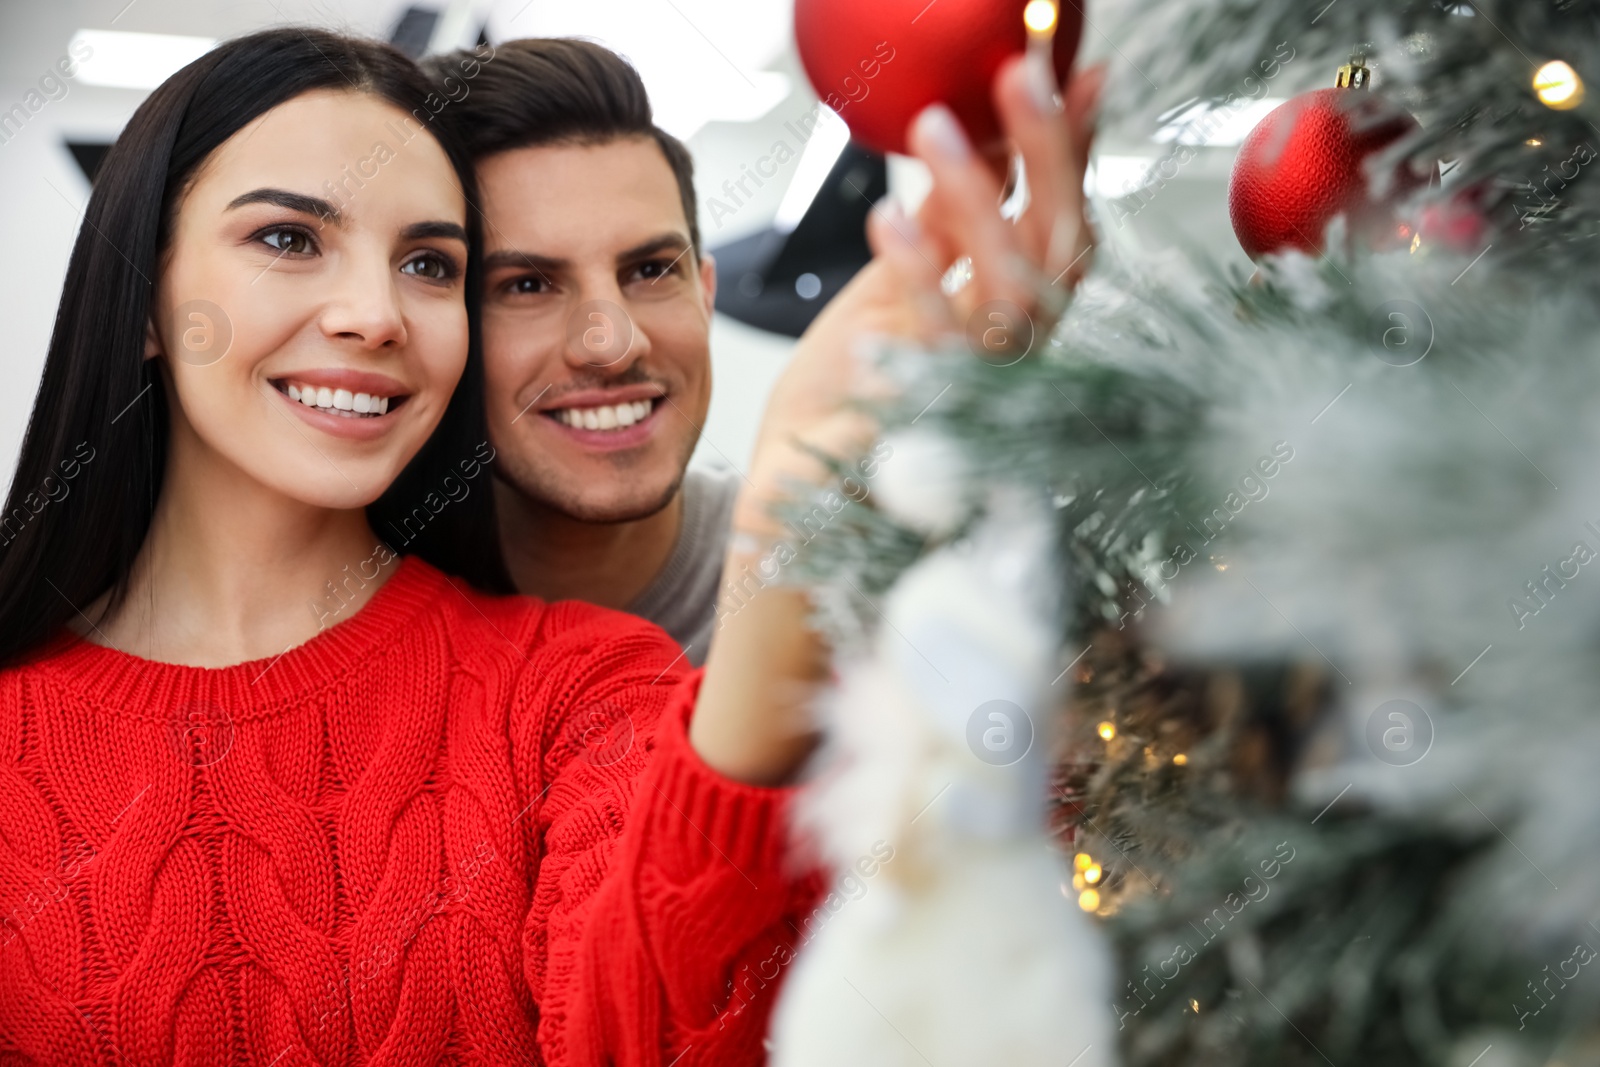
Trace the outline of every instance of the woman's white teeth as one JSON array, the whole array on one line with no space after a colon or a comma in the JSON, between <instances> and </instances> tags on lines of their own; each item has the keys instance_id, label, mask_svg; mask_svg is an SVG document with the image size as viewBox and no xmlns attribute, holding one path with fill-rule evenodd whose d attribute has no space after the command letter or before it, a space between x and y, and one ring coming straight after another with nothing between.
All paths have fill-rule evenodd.
<instances>
[{"instance_id":1,"label":"woman's white teeth","mask_svg":"<svg viewBox=\"0 0 1600 1067\"><path fill-rule=\"evenodd\" d=\"M389 397L378 397L365 393L356 393L343 389L334 390L325 387L299 386L290 382L285 389L289 398L308 407L347 412L357 415L365 414L376 415L386 414L389 406Z\"/></svg>"},{"instance_id":2,"label":"woman's white teeth","mask_svg":"<svg viewBox=\"0 0 1600 1067\"><path fill-rule=\"evenodd\" d=\"M571 427L592 430L615 430L628 427L646 418L653 408L654 400L642 400L631 403L595 408L581 409L570 408L558 411L555 417Z\"/></svg>"}]
</instances>

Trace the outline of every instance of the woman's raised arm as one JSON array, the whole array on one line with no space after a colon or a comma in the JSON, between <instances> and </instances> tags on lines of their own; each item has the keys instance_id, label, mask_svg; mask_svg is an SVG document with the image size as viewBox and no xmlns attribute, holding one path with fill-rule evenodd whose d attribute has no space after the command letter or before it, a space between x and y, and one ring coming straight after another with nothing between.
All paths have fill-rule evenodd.
<instances>
[{"instance_id":1,"label":"woman's raised arm","mask_svg":"<svg viewBox=\"0 0 1600 1067\"><path fill-rule=\"evenodd\" d=\"M868 235L876 257L815 320L771 397L748 482L737 503L724 587L762 566L779 537L770 508L796 480L820 485L827 473L815 453L846 457L865 453L876 427L852 402L874 389L856 356L861 344L876 334L927 340L956 330L982 304L1000 300L1046 321L1087 268L1093 238L1085 216L1084 175L1103 68L1092 68L1075 76L1057 101L1048 70L1034 57L1010 62L995 79L995 100L1010 142L1024 161L1031 202L1015 223L1000 217L1004 158L974 151L950 111L938 105L923 112L912 128L910 145L932 172L933 189L914 219L892 208L873 211ZM806 702L827 671L826 649L807 624L808 604L799 590L775 585L721 611L689 737L706 763L736 780L772 784L790 780L815 741ZM944 296L939 284L946 269L963 255L972 258L972 282L953 298Z\"/></svg>"}]
</instances>

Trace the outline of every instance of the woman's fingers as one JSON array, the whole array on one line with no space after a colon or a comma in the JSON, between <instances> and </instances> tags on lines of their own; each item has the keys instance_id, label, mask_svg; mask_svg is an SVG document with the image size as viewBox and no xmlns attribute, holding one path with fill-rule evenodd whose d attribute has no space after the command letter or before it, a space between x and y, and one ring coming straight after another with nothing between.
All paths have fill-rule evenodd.
<instances>
[{"instance_id":1,"label":"woman's fingers","mask_svg":"<svg viewBox=\"0 0 1600 1067\"><path fill-rule=\"evenodd\" d=\"M910 148L932 171L933 191L917 217L935 242L972 258L973 272L969 298L976 301L1005 300L1025 305L1030 301L1031 286L1022 262L1025 255L1013 226L1000 217L998 206L1002 191L998 180L970 143L952 112L942 105L933 105L921 112L910 128Z\"/></svg>"},{"instance_id":2,"label":"woman's fingers","mask_svg":"<svg viewBox=\"0 0 1600 1067\"><path fill-rule=\"evenodd\" d=\"M908 314L910 321L899 324L901 335L928 338L950 329L953 323L948 303L944 299L939 285L950 254L894 201L886 199L868 216L867 237L870 249L891 275L898 297L893 303Z\"/></svg>"},{"instance_id":3,"label":"woman's fingers","mask_svg":"<svg viewBox=\"0 0 1600 1067\"><path fill-rule=\"evenodd\" d=\"M994 102L1009 141L1022 158L1028 189L1028 208L1016 223L1023 244L1041 271L1050 267L1047 256L1054 222L1077 207L1069 187L1072 147L1051 71L1038 51L1012 59L1002 66L993 86Z\"/></svg>"},{"instance_id":4,"label":"woman's fingers","mask_svg":"<svg viewBox=\"0 0 1600 1067\"><path fill-rule=\"evenodd\" d=\"M1084 178L1093 130L1093 118L1105 69L1098 66L1074 75L1060 101L1056 99L1053 73L1042 53L1032 52L1005 65L995 81L994 100L1010 141L1022 157L1029 189L1029 205L1018 223L1021 239L1044 283L1072 287L1086 266L1093 235L1085 217Z\"/></svg>"},{"instance_id":5,"label":"woman's fingers","mask_svg":"<svg viewBox=\"0 0 1600 1067\"><path fill-rule=\"evenodd\" d=\"M1081 236L1072 260L1057 284L1074 288L1087 272L1094 243L1094 232L1088 224L1085 209L1085 177L1096 128L1101 90L1104 84L1107 68L1103 63L1073 74L1064 93L1064 115L1068 127L1071 167L1068 178L1078 205L1076 216L1081 225Z\"/></svg>"},{"instance_id":6,"label":"woman's fingers","mask_svg":"<svg viewBox=\"0 0 1600 1067\"><path fill-rule=\"evenodd\" d=\"M1086 166L1097 122L1100 98L1107 74L1107 64L1101 63L1075 73L1069 81L1064 96L1064 108L1069 127L1072 132L1075 151L1082 165Z\"/></svg>"}]
</instances>

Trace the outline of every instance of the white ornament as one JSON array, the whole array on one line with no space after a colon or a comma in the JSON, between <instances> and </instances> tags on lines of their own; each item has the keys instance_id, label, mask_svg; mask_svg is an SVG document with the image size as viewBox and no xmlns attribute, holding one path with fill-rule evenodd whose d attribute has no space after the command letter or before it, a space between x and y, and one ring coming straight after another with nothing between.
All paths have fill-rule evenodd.
<instances>
[{"instance_id":1,"label":"white ornament","mask_svg":"<svg viewBox=\"0 0 1600 1067\"><path fill-rule=\"evenodd\" d=\"M824 908L806 926L773 1022L773 1067L925 1067L929 1064L1003 1064L1007 1067L1106 1067L1114 1062L1109 953L1097 929L1060 888L1071 876L1050 842L1043 819L1048 724L1063 692L1052 684L1059 575L1051 563L1051 529L1042 504L998 498L968 541L939 550L906 573L887 598L886 619L866 657L841 667L841 682L830 706L830 744L821 777L802 802L799 817L839 875Z\"/></svg>"},{"instance_id":2,"label":"white ornament","mask_svg":"<svg viewBox=\"0 0 1600 1067\"><path fill-rule=\"evenodd\" d=\"M970 512L970 502L967 497L968 472L966 459L954 443L936 430L914 428L888 436L889 458L882 463L874 488L877 505L887 515L924 534L940 538L954 531Z\"/></svg>"}]
</instances>

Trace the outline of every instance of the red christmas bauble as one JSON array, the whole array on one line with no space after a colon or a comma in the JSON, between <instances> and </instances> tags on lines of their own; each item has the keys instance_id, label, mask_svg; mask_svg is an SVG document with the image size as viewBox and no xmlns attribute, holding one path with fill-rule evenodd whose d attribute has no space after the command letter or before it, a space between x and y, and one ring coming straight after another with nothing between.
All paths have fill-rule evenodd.
<instances>
[{"instance_id":1,"label":"red christmas bauble","mask_svg":"<svg viewBox=\"0 0 1600 1067\"><path fill-rule=\"evenodd\" d=\"M1029 35L1023 19L1026 0L827 0L795 0L795 28L799 54L818 97L845 120L855 139L880 152L906 153L906 129L923 107L942 101L954 111L975 144L985 147L998 139L1002 131L992 105L992 81L1004 61L1026 49ZM1076 55L1083 17L1077 3L1061 3L1052 49L1057 76L1064 77Z\"/></svg>"},{"instance_id":2,"label":"red christmas bauble","mask_svg":"<svg viewBox=\"0 0 1600 1067\"><path fill-rule=\"evenodd\" d=\"M1440 247L1457 254L1476 255L1489 243L1491 220L1487 204L1489 190L1486 185L1477 185L1460 190L1444 200L1426 205L1421 211L1418 226L1423 245Z\"/></svg>"},{"instance_id":3,"label":"red christmas bauble","mask_svg":"<svg viewBox=\"0 0 1600 1067\"><path fill-rule=\"evenodd\" d=\"M1429 180L1401 164L1380 196L1374 189L1366 168L1367 158L1420 127L1412 116L1363 89L1331 88L1301 94L1269 113L1244 141L1234 166L1229 189L1229 215L1240 243L1251 258L1292 249L1320 254L1327 224L1341 214L1347 217L1350 234L1374 248L1390 247L1412 234L1395 219L1393 205Z\"/></svg>"}]
</instances>

